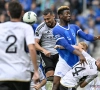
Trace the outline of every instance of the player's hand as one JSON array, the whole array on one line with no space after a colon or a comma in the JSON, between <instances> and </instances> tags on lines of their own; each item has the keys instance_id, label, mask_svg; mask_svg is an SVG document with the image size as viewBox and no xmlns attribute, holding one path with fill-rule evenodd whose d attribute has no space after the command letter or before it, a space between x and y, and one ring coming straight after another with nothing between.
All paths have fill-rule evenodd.
<instances>
[{"instance_id":1,"label":"player's hand","mask_svg":"<svg viewBox=\"0 0 100 90\"><path fill-rule=\"evenodd\" d=\"M32 78L34 82L34 83L38 83L40 80L38 71L35 71L33 75L33 78Z\"/></svg>"},{"instance_id":2,"label":"player's hand","mask_svg":"<svg viewBox=\"0 0 100 90\"><path fill-rule=\"evenodd\" d=\"M85 62L87 64L85 57L81 54L79 57L80 61L80 65L81 64L85 65Z\"/></svg>"},{"instance_id":3,"label":"player's hand","mask_svg":"<svg viewBox=\"0 0 100 90\"><path fill-rule=\"evenodd\" d=\"M49 51L45 50L43 50L43 53L48 57L52 56L51 55L51 53Z\"/></svg>"},{"instance_id":4,"label":"player's hand","mask_svg":"<svg viewBox=\"0 0 100 90\"><path fill-rule=\"evenodd\" d=\"M100 40L100 35L96 37L98 41L99 40Z\"/></svg>"},{"instance_id":5,"label":"player's hand","mask_svg":"<svg viewBox=\"0 0 100 90\"><path fill-rule=\"evenodd\" d=\"M60 48L58 49L64 49L64 47L60 45L55 45L54 49Z\"/></svg>"},{"instance_id":6,"label":"player's hand","mask_svg":"<svg viewBox=\"0 0 100 90\"><path fill-rule=\"evenodd\" d=\"M41 87L39 83L36 84L32 87L35 88L37 90L39 90Z\"/></svg>"}]
</instances>

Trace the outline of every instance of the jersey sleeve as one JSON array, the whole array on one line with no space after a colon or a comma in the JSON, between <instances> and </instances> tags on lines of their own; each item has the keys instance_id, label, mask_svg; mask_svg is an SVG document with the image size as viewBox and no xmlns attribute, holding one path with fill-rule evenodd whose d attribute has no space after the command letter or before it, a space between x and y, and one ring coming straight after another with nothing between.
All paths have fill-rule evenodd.
<instances>
[{"instance_id":1,"label":"jersey sleeve","mask_svg":"<svg viewBox=\"0 0 100 90\"><path fill-rule=\"evenodd\" d=\"M82 38L88 41L94 41L94 36L89 34L84 33L82 30L83 29L80 29L77 25L75 26L77 34Z\"/></svg>"},{"instance_id":2,"label":"jersey sleeve","mask_svg":"<svg viewBox=\"0 0 100 90\"><path fill-rule=\"evenodd\" d=\"M82 53L84 57L92 58L88 53L83 50Z\"/></svg>"},{"instance_id":3,"label":"jersey sleeve","mask_svg":"<svg viewBox=\"0 0 100 90\"><path fill-rule=\"evenodd\" d=\"M85 58L88 58L85 60L90 59L91 59L91 62L92 60L95 61L95 59L91 57L88 53L83 50L82 53Z\"/></svg>"},{"instance_id":4,"label":"jersey sleeve","mask_svg":"<svg viewBox=\"0 0 100 90\"><path fill-rule=\"evenodd\" d=\"M89 83L90 82L95 79L98 75L96 74L94 75L90 75L86 77L85 82Z\"/></svg>"},{"instance_id":5,"label":"jersey sleeve","mask_svg":"<svg viewBox=\"0 0 100 90\"><path fill-rule=\"evenodd\" d=\"M38 27L37 27L35 31L35 38L40 39L41 39L42 33L42 28Z\"/></svg>"},{"instance_id":6,"label":"jersey sleeve","mask_svg":"<svg viewBox=\"0 0 100 90\"><path fill-rule=\"evenodd\" d=\"M34 32L31 26L30 27L29 25L25 31L25 37L26 43L27 45L31 44L35 44L34 33Z\"/></svg>"},{"instance_id":7,"label":"jersey sleeve","mask_svg":"<svg viewBox=\"0 0 100 90\"><path fill-rule=\"evenodd\" d=\"M53 34L56 40L56 44L59 45L63 46L64 48L71 52L75 51L74 50L74 49L67 41L64 37L63 33L61 32L56 28L53 29Z\"/></svg>"}]
</instances>

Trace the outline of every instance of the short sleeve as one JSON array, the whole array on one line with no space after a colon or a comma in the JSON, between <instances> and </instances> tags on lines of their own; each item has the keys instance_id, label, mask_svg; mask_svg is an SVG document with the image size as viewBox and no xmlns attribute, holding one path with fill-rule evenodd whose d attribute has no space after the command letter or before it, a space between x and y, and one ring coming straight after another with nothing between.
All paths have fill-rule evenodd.
<instances>
[{"instance_id":1,"label":"short sleeve","mask_svg":"<svg viewBox=\"0 0 100 90\"><path fill-rule=\"evenodd\" d=\"M95 61L95 59L91 57L88 53L83 50L82 53L85 58L91 60L91 61Z\"/></svg>"},{"instance_id":2,"label":"short sleeve","mask_svg":"<svg viewBox=\"0 0 100 90\"><path fill-rule=\"evenodd\" d=\"M82 53L84 57L86 57L91 58L91 57L88 53L83 50Z\"/></svg>"},{"instance_id":3,"label":"short sleeve","mask_svg":"<svg viewBox=\"0 0 100 90\"><path fill-rule=\"evenodd\" d=\"M35 38L40 39L41 39L42 35L42 27L41 30L38 26L35 31Z\"/></svg>"},{"instance_id":4,"label":"short sleeve","mask_svg":"<svg viewBox=\"0 0 100 90\"><path fill-rule=\"evenodd\" d=\"M31 26L28 26L26 30L25 31L25 37L27 45L31 44L35 44L34 33L34 31Z\"/></svg>"}]
</instances>

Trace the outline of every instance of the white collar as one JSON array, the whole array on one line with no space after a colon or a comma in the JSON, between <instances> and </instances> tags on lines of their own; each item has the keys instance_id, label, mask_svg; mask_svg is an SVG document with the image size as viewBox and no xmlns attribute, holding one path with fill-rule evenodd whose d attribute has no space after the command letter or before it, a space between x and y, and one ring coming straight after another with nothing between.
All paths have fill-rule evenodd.
<instances>
[{"instance_id":1,"label":"white collar","mask_svg":"<svg viewBox=\"0 0 100 90\"><path fill-rule=\"evenodd\" d=\"M60 27L64 29L69 30L70 28L69 24L68 23L68 28L64 28L63 26L59 25Z\"/></svg>"}]
</instances>

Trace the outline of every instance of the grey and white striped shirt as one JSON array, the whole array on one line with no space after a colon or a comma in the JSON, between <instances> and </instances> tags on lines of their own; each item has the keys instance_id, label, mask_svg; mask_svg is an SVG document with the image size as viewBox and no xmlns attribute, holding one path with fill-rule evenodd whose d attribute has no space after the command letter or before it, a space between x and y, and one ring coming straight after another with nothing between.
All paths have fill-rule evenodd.
<instances>
[{"instance_id":1,"label":"grey and white striped shirt","mask_svg":"<svg viewBox=\"0 0 100 90\"><path fill-rule=\"evenodd\" d=\"M35 34L35 38L39 39L42 47L47 50L51 52L51 56L52 55L59 53L55 50L57 49L54 49L54 47L56 43L56 41L54 37L53 36L52 32L53 28L49 28L45 23L46 22L42 22L37 28ZM58 22L57 21L56 25L60 24Z\"/></svg>"}]
</instances>

